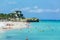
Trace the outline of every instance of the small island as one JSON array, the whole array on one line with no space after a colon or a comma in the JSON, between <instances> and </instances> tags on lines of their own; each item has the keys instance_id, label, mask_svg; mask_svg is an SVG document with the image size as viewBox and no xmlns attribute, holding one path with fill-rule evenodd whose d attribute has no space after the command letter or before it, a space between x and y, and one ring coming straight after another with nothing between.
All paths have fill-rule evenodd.
<instances>
[{"instance_id":1,"label":"small island","mask_svg":"<svg viewBox=\"0 0 60 40\"><path fill-rule=\"evenodd\" d=\"M32 18L25 18L21 11L14 11L16 12L6 14L2 13L0 13L0 21L12 21L17 22L15 21L24 22L39 22L39 19L34 17Z\"/></svg>"}]
</instances>

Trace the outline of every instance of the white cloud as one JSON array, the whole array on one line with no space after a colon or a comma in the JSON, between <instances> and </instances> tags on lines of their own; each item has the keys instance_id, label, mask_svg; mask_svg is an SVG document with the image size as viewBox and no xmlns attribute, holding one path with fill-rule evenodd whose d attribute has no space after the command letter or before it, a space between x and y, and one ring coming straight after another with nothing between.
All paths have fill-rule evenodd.
<instances>
[{"instance_id":1,"label":"white cloud","mask_svg":"<svg viewBox=\"0 0 60 40\"><path fill-rule=\"evenodd\" d=\"M1 10L0 8L0 12L6 11L5 10L3 7Z\"/></svg>"},{"instance_id":2,"label":"white cloud","mask_svg":"<svg viewBox=\"0 0 60 40\"><path fill-rule=\"evenodd\" d=\"M35 9L40 8L38 6L34 6Z\"/></svg>"},{"instance_id":3,"label":"white cloud","mask_svg":"<svg viewBox=\"0 0 60 40\"><path fill-rule=\"evenodd\" d=\"M26 11L32 9L29 7L24 7L26 8L21 8L22 11Z\"/></svg>"},{"instance_id":4,"label":"white cloud","mask_svg":"<svg viewBox=\"0 0 60 40\"><path fill-rule=\"evenodd\" d=\"M32 8L26 7L24 8L15 8L10 10L12 11L19 10L23 11L27 11L31 9Z\"/></svg>"},{"instance_id":5,"label":"white cloud","mask_svg":"<svg viewBox=\"0 0 60 40\"><path fill-rule=\"evenodd\" d=\"M21 10L19 9L21 8L13 8L15 9L11 9L11 11Z\"/></svg>"},{"instance_id":6,"label":"white cloud","mask_svg":"<svg viewBox=\"0 0 60 40\"><path fill-rule=\"evenodd\" d=\"M9 4L17 4L17 2L13 1L9 2L7 3Z\"/></svg>"},{"instance_id":7,"label":"white cloud","mask_svg":"<svg viewBox=\"0 0 60 40\"><path fill-rule=\"evenodd\" d=\"M56 8L58 9L45 9L44 12L60 12L60 9Z\"/></svg>"},{"instance_id":8,"label":"white cloud","mask_svg":"<svg viewBox=\"0 0 60 40\"><path fill-rule=\"evenodd\" d=\"M33 9L29 10L29 12L32 12L39 13L44 11L41 9Z\"/></svg>"},{"instance_id":9,"label":"white cloud","mask_svg":"<svg viewBox=\"0 0 60 40\"><path fill-rule=\"evenodd\" d=\"M31 12L38 13L45 12L60 12L60 9L33 9L35 10L32 9L28 11Z\"/></svg>"},{"instance_id":10,"label":"white cloud","mask_svg":"<svg viewBox=\"0 0 60 40\"><path fill-rule=\"evenodd\" d=\"M42 9L37 6L35 6L29 10L27 11L30 12L38 13L45 12L60 12L60 9L59 8L55 9Z\"/></svg>"},{"instance_id":11,"label":"white cloud","mask_svg":"<svg viewBox=\"0 0 60 40\"><path fill-rule=\"evenodd\" d=\"M47 12L60 12L60 9L59 8L55 9L42 9L37 6L33 6L35 7L31 7L19 8L12 9L12 11L16 10L20 10L23 11L36 13Z\"/></svg>"}]
</instances>

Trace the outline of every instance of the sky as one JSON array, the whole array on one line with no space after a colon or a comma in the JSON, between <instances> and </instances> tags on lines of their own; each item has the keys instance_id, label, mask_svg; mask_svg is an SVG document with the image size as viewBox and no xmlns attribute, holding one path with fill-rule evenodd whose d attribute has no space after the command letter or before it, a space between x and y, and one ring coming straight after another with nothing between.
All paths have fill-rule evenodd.
<instances>
[{"instance_id":1,"label":"sky","mask_svg":"<svg viewBox=\"0 0 60 40\"><path fill-rule=\"evenodd\" d=\"M21 10L25 17L30 18L34 17L38 18L42 20L60 20L60 0L0 0L0 13L8 13L13 12L17 10Z\"/></svg>"}]
</instances>

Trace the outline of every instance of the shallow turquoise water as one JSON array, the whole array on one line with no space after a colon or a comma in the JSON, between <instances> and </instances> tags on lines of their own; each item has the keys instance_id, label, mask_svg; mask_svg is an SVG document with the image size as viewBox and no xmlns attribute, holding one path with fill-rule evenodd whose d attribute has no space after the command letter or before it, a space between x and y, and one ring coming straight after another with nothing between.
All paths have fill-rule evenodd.
<instances>
[{"instance_id":1,"label":"shallow turquoise water","mask_svg":"<svg viewBox=\"0 0 60 40\"><path fill-rule=\"evenodd\" d=\"M0 40L26 40L26 36L29 40L60 40L60 21L42 21L38 22L30 23L31 28L27 28L19 30L11 30L4 33L0 33Z\"/></svg>"}]
</instances>

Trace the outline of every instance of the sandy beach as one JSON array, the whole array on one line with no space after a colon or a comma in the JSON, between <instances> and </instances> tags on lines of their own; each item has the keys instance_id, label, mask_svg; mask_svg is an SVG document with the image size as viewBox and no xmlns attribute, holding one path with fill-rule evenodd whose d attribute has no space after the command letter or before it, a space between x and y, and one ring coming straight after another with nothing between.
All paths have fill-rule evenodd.
<instances>
[{"instance_id":1,"label":"sandy beach","mask_svg":"<svg viewBox=\"0 0 60 40\"><path fill-rule=\"evenodd\" d=\"M0 32L11 30L17 29L28 28L30 27L28 22L13 22L9 21L11 22L0 22Z\"/></svg>"}]
</instances>

